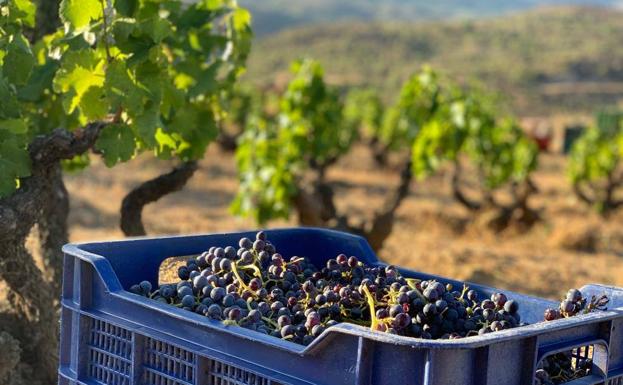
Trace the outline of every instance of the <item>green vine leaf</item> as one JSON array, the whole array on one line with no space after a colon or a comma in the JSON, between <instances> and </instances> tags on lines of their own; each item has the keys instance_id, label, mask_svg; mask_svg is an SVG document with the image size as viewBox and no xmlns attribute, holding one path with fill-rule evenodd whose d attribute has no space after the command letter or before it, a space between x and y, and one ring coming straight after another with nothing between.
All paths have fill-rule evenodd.
<instances>
[{"instance_id":1,"label":"green vine leaf","mask_svg":"<svg viewBox=\"0 0 623 385\"><path fill-rule=\"evenodd\" d=\"M6 56L5 56L2 70L9 82L10 82L16 85L22 85L27 82L33 68L35 61L28 42L21 34L13 36L7 48Z\"/></svg>"},{"instance_id":2,"label":"green vine leaf","mask_svg":"<svg viewBox=\"0 0 623 385\"><path fill-rule=\"evenodd\" d=\"M60 17L63 22L68 24L75 30L82 30L86 27L93 21L99 20L103 15L102 0L62 0L60 6Z\"/></svg>"},{"instance_id":3,"label":"green vine leaf","mask_svg":"<svg viewBox=\"0 0 623 385\"><path fill-rule=\"evenodd\" d=\"M21 21L25 25L31 28L35 26L35 21L36 7L34 3L30 0L13 0L9 2L9 19L13 22Z\"/></svg>"},{"instance_id":4,"label":"green vine leaf","mask_svg":"<svg viewBox=\"0 0 623 385\"><path fill-rule=\"evenodd\" d=\"M54 90L63 94L63 105L67 113L70 114L79 106L84 95L90 87L103 87L105 79L104 67L105 65L105 60L99 57L96 52L89 50L80 50L67 52L63 58L61 66L54 79Z\"/></svg>"},{"instance_id":5,"label":"green vine leaf","mask_svg":"<svg viewBox=\"0 0 623 385\"><path fill-rule=\"evenodd\" d=\"M130 160L135 155L136 147L133 133L129 126L125 124L112 124L104 127L96 143L95 148L103 154L105 164L109 167L112 167L118 163Z\"/></svg>"},{"instance_id":6,"label":"green vine leaf","mask_svg":"<svg viewBox=\"0 0 623 385\"><path fill-rule=\"evenodd\" d=\"M11 137L0 141L0 198L9 195L15 191L19 184L19 179L30 175L30 168L31 164L29 154L23 143L17 139Z\"/></svg>"}]
</instances>

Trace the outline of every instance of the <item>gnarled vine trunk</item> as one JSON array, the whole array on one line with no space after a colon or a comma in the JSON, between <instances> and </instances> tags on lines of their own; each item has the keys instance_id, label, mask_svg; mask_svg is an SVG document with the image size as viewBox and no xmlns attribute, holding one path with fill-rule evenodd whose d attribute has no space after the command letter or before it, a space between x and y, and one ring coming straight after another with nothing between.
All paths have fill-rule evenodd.
<instances>
[{"instance_id":1,"label":"gnarled vine trunk","mask_svg":"<svg viewBox=\"0 0 623 385\"><path fill-rule=\"evenodd\" d=\"M411 158L409 154L401 166L400 181L395 190L390 193L379 210L375 212L370 220L355 224L347 215L339 213L335 204L333 190L330 184L325 178L325 172L328 165L311 165L316 172L314 176L304 182L294 198L293 203L298 215L299 223L304 226L327 227L357 234L366 238L374 250L380 250L392 231L397 210L402 202L407 197L412 179L411 164ZM332 160L330 164L334 164L336 160Z\"/></svg>"},{"instance_id":2,"label":"gnarled vine trunk","mask_svg":"<svg viewBox=\"0 0 623 385\"><path fill-rule=\"evenodd\" d=\"M61 283L62 255L60 248L67 240L68 195L63 183L60 161L85 152L92 147L104 124L98 123L72 133L62 130L57 130L48 135L35 138L29 148L32 165L31 177L22 179L20 188L13 194L0 200L0 280L6 284L9 306L6 314L0 314L0 322L12 322L8 330L12 337L3 336L12 343L11 353L20 352L20 365L27 365L29 369L20 371L24 378L17 378L14 372L12 380L14 385L21 382L31 384L52 384L57 382L59 316L59 303ZM26 247L26 239L35 225L39 226L41 257L45 265L43 270L38 267L34 257ZM6 352L0 348L0 361L4 361Z\"/></svg>"},{"instance_id":3,"label":"gnarled vine trunk","mask_svg":"<svg viewBox=\"0 0 623 385\"><path fill-rule=\"evenodd\" d=\"M473 213L482 213L488 211L494 213L493 217L488 221L488 226L495 231L501 231L507 228L514 223L525 229L529 228L537 222L540 218L538 212L531 208L528 203L530 197L538 190L529 176L523 182L515 182L510 184L511 202L508 204L503 204L497 201L491 191L486 189L482 189L480 199L471 198L465 193L462 179L463 171L460 161L455 160L453 170L451 177L451 187L453 198L469 211Z\"/></svg>"},{"instance_id":4,"label":"gnarled vine trunk","mask_svg":"<svg viewBox=\"0 0 623 385\"><path fill-rule=\"evenodd\" d=\"M121 212L120 227L126 236L141 236L146 234L142 219L142 212L145 205L152 203L171 193L182 189L198 168L198 161L189 161L183 163L167 173L142 183L127 194L122 201Z\"/></svg>"}]
</instances>

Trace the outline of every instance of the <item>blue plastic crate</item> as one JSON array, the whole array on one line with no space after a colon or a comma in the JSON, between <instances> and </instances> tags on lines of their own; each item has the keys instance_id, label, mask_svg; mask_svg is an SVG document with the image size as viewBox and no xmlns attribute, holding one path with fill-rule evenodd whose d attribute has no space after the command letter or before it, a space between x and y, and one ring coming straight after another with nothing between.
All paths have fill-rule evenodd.
<instances>
[{"instance_id":1,"label":"blue plastic crate","mask_svg":"<svg viewBox=\"0 0 623 385\"><path fill-rule=\"evenodd\" d=\"M611 298L610 310L548 323L540 323L544 309L558 304L544 299L506 292L519 302L523 319L534 325L458 340L424 340L373 332L366 328L350 324L340 324L327 330L309 346L303 346L235 326L225 326L220 322L130 293L124 289L141 280L148 280L157 285L160 264L169 257L198 254L212 246L236 245L240 237L254 234L236 233L126 240L65 246L64 277L62 300L59 384L152 385L340 385L344 384L507 385L532 385L537 365L548 355L558 352L571 352L576 357L592 357L594 365L591 375L569 384L623 385L623 289L592 284L581 289L584 293L607 294ZM381 265L364 238L329 230L300 228L267 231L269 238L284 256L305 256L318 266L339 253L358 256L366 264ZM436 279L461 287L461 282L403 269L404 276L423 279ZM498 290L475 284L469 286L485 296Z\"/></svg>"}]
</instances>

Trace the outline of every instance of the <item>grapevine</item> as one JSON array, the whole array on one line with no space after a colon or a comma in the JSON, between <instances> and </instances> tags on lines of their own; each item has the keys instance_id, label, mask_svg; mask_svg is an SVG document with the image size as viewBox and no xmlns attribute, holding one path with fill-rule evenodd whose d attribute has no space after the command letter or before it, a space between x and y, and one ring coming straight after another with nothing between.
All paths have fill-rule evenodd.
<instances>
[{"instance_id":1,"label":"grapevine","mask_svg":"<svg viewBox=\"0 0 623 385\"><path fill-rule=\"evenodd\" d=\"M588 128L585 132L574 144L570 153L568 172L575 194L581 201L594 208L604 216L608 216L612 211L623 205L623 201L617 199L616 193L623 182L623 172L620 165L623 154L623 119L617 114L602 114L598 117L596 126Z\"/></svg>"},{"instance_id":2,"label":"grapevine","mask_svg":"<svg viewBox=\"0 0 623 385\"><path fill-rule=\"evenodd\" d=\"M110 167L129 160L143 152L151 152L159 158L174 158L183 163L194 162L202 157L208 144L217 137L216 111L222 101L218 96L228 91L243 72L251 41L250 14L233 0L206 0L189 3L173 0L138 1L132 0L62 0L58 9L62 28L53 27L54 15L47 15L30 0L2 0L0 4L0 167L0 235L4 246L0 254L0 279L7 284L10 304L24 324L23 329L35 331L17 336L22 350L22 360L31 370L25 370L29 383L51 383L57 380L57 328L62 260L61 246L68 242L67 220L69 196L62 179L62 170L77 170L89 166L91 152ZM38 226L45 269L41 272L25 245L25 240L34 225ZM40 6L50 8L46 2Z\"/></svg>"}]
</instances>

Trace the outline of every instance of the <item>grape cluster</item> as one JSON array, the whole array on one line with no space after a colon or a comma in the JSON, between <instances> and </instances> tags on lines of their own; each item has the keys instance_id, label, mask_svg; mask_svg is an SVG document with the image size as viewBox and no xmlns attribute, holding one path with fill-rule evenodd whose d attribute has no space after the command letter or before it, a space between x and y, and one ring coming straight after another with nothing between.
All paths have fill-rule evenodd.
<instances>
[{"instance_id":1,"label":"grape cluster","mask_svg":"<svg viewBox=\"0 0 623 385\"><path fill-rule=\"evenodd\" d=\"M541 363L536 372L535 379L535 385L554 385L561 384L590 375L593 364L591 358L576 358L572 351L568 351L559 353L546 357ZM602 311L607 309L609 298L604 295L598 297L592 296L590 301L577 289L570 289L567 293L566 297L562 300L558 309L550 308L546 309L544 315L545 321L553 321L558 319L567 318L596 311Z\"/></svg>"},{"instance_id":2,"label":"grape cluster","mask_svg":"<svg viewBox=\"0 0 623 385\"><path fill-rule=\"evenodd\" d=\"M461 291L454 291L452 285L444 285L434 280L424 281L403 278L394 274L396 278L389 285L381 279L375 279L374 283L363 287L369 302L369 308L374 310L371 321L371 329L402 335L427 339L455 339L489 333L520 326L520 318L517 301L510 300L502 293L495 293L489 298L480 300L477 292L464 286ZM385 268L385 275L396 270L391 265Z\"/></svg>"},{"instance_id":3,"label":"grape cluster","mask_svg":"<svg viewBox=\"0 0 623 385\"><path fill-rule=\"evenodd\" d=\"M562 300L558 309L549 308L545 310L544 317L545 321L551 321L563 318L567 318L581 314L586 314L595 311L602 310L606 310L609 299L606 295L598 296L600 297L594 296L589 300L583 296L580 290L576 289L570 289L567 293L566 297Z\"/></svg>"},{"instance_id":4,"label":"grape cluster","mask_svg":"<svg viewBox=\"0 0 623 385\"><path fill-rule=\"evenodd\" d=\"M489 298L480 299L477 293L465 286L459 291L434 280L424 281L402 277L395 266L366 266L354 256L338 255L319 270L304 258L294 256L286 260L267 239L265 232L258 232L254 240L241 238L237 247L213 247L179 268L177 273L181 281L176 284L163 284L154 291L150 282L144 281L131 287L131 292L218 320L302 344L307 345L328 328L340 322L348 322L370 327L374 330L426 339L454 339L483 334L520 326L518 304L501 293L496 293Z\"/></svg>"}]
</instances>

